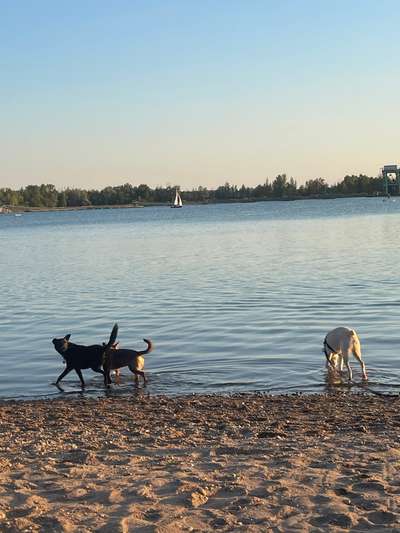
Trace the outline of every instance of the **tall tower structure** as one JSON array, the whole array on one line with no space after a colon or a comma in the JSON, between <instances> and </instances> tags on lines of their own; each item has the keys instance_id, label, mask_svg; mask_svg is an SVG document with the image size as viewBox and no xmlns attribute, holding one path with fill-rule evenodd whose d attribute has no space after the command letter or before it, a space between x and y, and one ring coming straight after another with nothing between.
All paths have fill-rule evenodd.
<instances>
[{"instance_id":1,"label":"tall tower structure","mask_svg":"<svg viewBox=\"0 0 400 533\"><path fill-rule=\"evenodd\" d=\"M400 194L400 166L394 165L386 165L381 169L383 181L384 194L388 195L391 194Z\"/></svg>"}]
</instances>

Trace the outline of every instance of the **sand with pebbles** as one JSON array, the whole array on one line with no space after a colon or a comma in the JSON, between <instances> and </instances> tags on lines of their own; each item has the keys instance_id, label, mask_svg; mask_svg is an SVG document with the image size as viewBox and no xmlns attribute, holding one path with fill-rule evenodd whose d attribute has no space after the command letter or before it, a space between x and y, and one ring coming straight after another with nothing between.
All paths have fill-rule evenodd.
<instances>
[{"instance_id":1,"label":"sand with pebbles","mask_svg":"<svg viewBox=\"0 0 400 533\"><path fill-rule=\"evenodd\" d=\"M273 396L253 394L223 396L151 397L141 390L129 397L88 398L0 403L0 531L130 532L223 531L313 531L400 531L400 400L357 394L289 395Z\"/></svg>"}]
</instances>

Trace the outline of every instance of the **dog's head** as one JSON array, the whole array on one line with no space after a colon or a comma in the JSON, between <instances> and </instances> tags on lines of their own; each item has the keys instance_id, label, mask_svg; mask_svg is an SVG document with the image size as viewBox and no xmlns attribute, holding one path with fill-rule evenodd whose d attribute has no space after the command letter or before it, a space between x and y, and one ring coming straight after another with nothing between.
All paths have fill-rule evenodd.
<instances>
[{"instance_id":1,"label":"dog's head","mask_svg":"<svg viewBox=\"0 0 400 533\"><path fill-rule=\"evenodd\" d=\"M109 349L114 350L120 349L119 348L120 344L118 340L117 342L114 342L110 347L109 345ZM103 341L102 345L104 348L108 345L104 342Z\"/></svg>"},{"instance_id":2,"label":"dog's head","mask_svg":"<svg viewBox=\"0 0 400 533\"><path fill-rule=\"evenodd\" d=\"M62 338L54 338L52 341L57 352L61 354L62 355L68 350L69 344L70 334L69 334Z\"/></svg>"}]
</instances>

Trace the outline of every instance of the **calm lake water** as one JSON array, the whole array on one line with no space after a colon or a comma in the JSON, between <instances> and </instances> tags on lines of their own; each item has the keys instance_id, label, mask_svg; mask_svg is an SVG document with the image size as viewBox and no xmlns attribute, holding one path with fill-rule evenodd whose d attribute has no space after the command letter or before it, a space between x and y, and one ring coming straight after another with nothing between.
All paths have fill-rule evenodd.
<instances>
[{"instance_id":1,"label":"calm lake water","mask_svg":"<svg viewBox=\"0 0 400 533\"><path fill-rule=\"evenodd\" d=\"M177 210L164 207L49 213L27 213L20 216L0 215L0 354L2 369L0 376L0 397L15 398L63 395L51 384L64 368L61 357L55 352L50 339L72 333L72 341L83 344L98 343L107 340L114 322L118 323L120 346L144 349L143 337L153 339L156 349L145 358L149 381L147 392L154 394L243 391L294 392L317 392L326 388L322 340L329 329L343 324L356 328L360 336L372 388L383 391L400 391L400 299L399 280L400 258L400 202L375 198L190 206ZM102 377L86 369L87 393L103 392ZM135 384L128 370L124 368L121 384L112 386L116 394L132 392ZM78 376L71 372L64 381L65 394L80 391ZM355 381L360 381L359 368L354 360Z\"/></svg>"}]
</instances>

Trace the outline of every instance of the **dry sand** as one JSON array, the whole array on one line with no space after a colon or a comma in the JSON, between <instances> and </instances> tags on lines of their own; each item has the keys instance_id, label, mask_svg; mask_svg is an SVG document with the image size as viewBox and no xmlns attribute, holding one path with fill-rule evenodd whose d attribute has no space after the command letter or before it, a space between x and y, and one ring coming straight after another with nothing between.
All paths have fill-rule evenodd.
<instances>
[{"instance_id":1,"label":"dry sand","mask_svg":"<svg viewBox=\"0 0 400 533\"><path fill-rule=\"evenodd\" d=\"M0 403L0 531L98 532L255 531L289 532L294 531L330 532L341 531L400 531L400 400L356 394L270 396L254 394L224 396L150 397L140 390L132 396Z\"/></svg>"}]
</instances>

